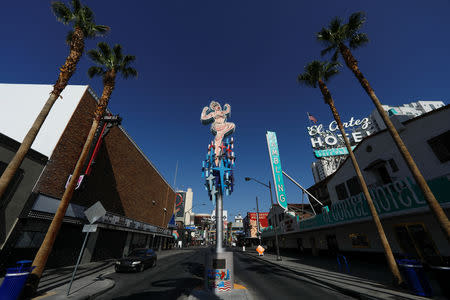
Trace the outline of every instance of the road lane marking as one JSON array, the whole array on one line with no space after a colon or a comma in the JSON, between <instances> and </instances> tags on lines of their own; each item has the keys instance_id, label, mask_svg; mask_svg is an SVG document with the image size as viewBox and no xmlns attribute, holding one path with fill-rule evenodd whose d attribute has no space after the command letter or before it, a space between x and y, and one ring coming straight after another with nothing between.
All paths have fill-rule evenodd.
<instances>
[{"instance_id":1,"label":"road lane marking","mask_svg":"<svg viewBox=\"0 0 450 300\"><path fill-rule=\"evenodd\" d=\"M235 283L234 285L234 289L247 290L247 288L245 286L238 284Z\"/></svg>"}]
</instances>

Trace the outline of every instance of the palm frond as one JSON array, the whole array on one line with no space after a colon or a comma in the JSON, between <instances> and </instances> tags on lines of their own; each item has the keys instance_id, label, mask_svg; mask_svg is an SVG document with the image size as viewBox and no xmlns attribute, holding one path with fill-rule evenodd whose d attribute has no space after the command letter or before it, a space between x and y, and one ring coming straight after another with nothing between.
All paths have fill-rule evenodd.
<instances>
[{"instance_id":1,"label":"palm frond","mask_svg":"<svg viewBox=\"0 0 450 300\"><path fill-rule=\"evenodd\" d=\"M364 12L355 12L357 13L353 13L349 18L347 25L347 30L354 33L358 31L362 26L366 19L365 20L365 16Z\"/></svg>"},{"instance_id":2,"label":"palm frond","mask_svg":"<svg viewBox=\"0 0 450 300\"><path fill-rule=\"evenodd\" d=\"M97 66L92 66L88 69L88 73L89 78L93 78L95 76L103 76L105 74L105 70L101 67Z\"/></svg>"},{"instance_id":3,"label":"palm frond","mask_svg":"<svg viewBox=\"0 0 450 300\"><path fill-rule=\"evenodd\" d=\"M330 62L332 63L327 63L324 65L323 74L324 81L328 81L330 78L339 73L339 67L341 67L341 64L337 62Z\"/></svg>"},{"instance_id":4,"label":"palm frond","mask_svg":"<svg viewBox=\"0 0 450 300\"><path fill-rule=\"evenodd\" d=\"M98 65L96 70L92 67L90 71L94 76L99 74L105 76L109 72L114 71L118 74L121 73L124 78L135 77L138 75L137 70L129 66L130 63L136 59L134 55L123 55L122 50L122 46L118 44L114 45L112 49L108 44L104 42L97 43L98 49L93 49L88 51L88 56ZM98 73L99 68L101 68L103 73Z\"/></svg>"},{"instance_id":5,"label":"palm frond","mask_svg":"<svg viewBox=\"0 0 450 300\"><path fill-rule=\"evenodd\" d=\"M110 27L105 25L94 25L93 27L93 31L94 31L96 36L102 36L106 34L110 29Z\"/></svg>"},{"instance_id":6,"label":"palm frond","mask_svg":"<svg viewBox=\"0 0 450 300\"><path fill-rule=\"evenodd\" d=\"M297 79L298 83L303 85L311 87L316 88L317 84L316 81L314 81L308 73L304 73L299 75L298 75Z\"/></svg>"},{"instance_id":7,"label":"palm frond","mask_svg":"<svg viewBox=\"0 0 450 300\"><path fill-rule=\"evenodd\" d=\"M79 0L74 0L70 1L72 2L72 7L75 14L77 14L81 8L82 6Z\"/></svg>"},{"instance_id":8,"label":"palm frond","mask_svg":"<svg viewBox=\"0 0 450 300\"><path fill-rule=\"evenodd\" d=\"M66 43L69 44L71 43L74 32L73 30L70 30L67 35L66 38Z\"/></svg>"},{"instance_id":9,"label":"palm frond","mask_svg":"<svg viewBox=\"0 0 450 300\"><path fill-rule=\"evenodd\" d=\"M135 62L136 57L133 55L126 55L123 59L122 65L124 66L122 67L127 67L129 63L133 62L134 60Z\"/></svg>"},{"instance_id":10,"label":"palm frond","mask_svg":"<svg viewBox=\"0 0 450 300\"><path fill-rule=\"evenodd\" d=\"M349 45L351 49L355 49L360 47L368 43L369 41L368 37L366 33L359 33L352 36L349 42Z\"/></svg>"},{"instance_id":11,"label":"palm frond","mask_svg":"<svg viewBox=\"0 0 450 300\"><path fill-rule=\"evenodd\" d=\"M120 44L116 44L113 48L114 55L115 61L115 63L122 63L123 58L122 49L121 45Z\"/></svg>"},{"instance_id":12,"label":"palm frond","mask_svg":"<svg viewBox=\"0 0 450 300\"><path fill-rule=\"evenodd\" d=\"M83 6L83 8L80 12L83 17L84 21L84 22L89 23L93 23L94 21L94 14L91 9L87 6Z\"/></svg>"},{"instance_id":13,"label":"palm frond","mask_svg":"<svg viewBox=\"0 0 450 300\"><path fill-rule=\"evenodd\" d=\"M59 1L58 1L51 3L51 8L57 19L59 21L66 25L73 20L73 15L70 9L63 3Z\"/></svg>"},{"instance_id":14,"label":"palm frond","mask_svg":"<svg viewBox=\"0 0 450 300\"><path fill-rule=\"evenodd\" d=\"M111 49L107 43L103 42L99 42L97 45L100 50L102 55L105 59L106 60L110 60L111 56Z\"/></svg>"},{"instance_id":15,"label":"palm frond","mask_svg":"<svg viewBox=\"0 0 450 300\"><path fill-rule=\"evenodd\" d=\"M330 31L326 28L322 28L316 35L317 40L327 42L331 41L331 35Z\"/></svg>"},{"instance_id":16,"label":"palm frond","mask_svg":"<svg viewBox=\"0 0 450 300\"><path fill-rule=\"evenodd\" d=\"M330 30L332 34L337 33L340 29L342 24L342 20L338 17L334 17L336 18L333 18L329 25L329 32Z\"/></svg>"},{"instance_id":17,"label":"palm frond","mask_svg":"<svg viewBox=\"0 0 450 300\"><path fill-rule=\"evenodd\" d=\"M106 64L105 58L102 55L97 49L92 49L87 52L88 57L97 64L99 65L103 65Z\"/></svg>"},{"instance_id":18,"label":"palm frond","mask_svg":"<svg viewBox=\"0 0 450 300\"><path fill-rule=\"evenodd\" d=\"M315 88L317 87L317 83L318 81L321 77L321 72L323 69L323 65L320 61L316 60L315 60L307 64L304 68L304 73L299 75L297 79L299 83Z\"/></svg>"},{"instance_id":19,"label":"palm frond","mask_svg":"<svg viewBox=\"0 0 450 300\"><path fill-rule=\"evenodd\" d=\"M121 70L122 76L126 79L130 77L137 77L138 75L138 74L137 70L131 67L126 67Z\"/></svg>"},{"instance_id":20,"label":"palm frond","mask_svg":"<svg viewBox=\"0 0 450 300\"><path fill-rule=\"evenodd\" d=\"M326 48L321 51L321 56L323 56L329 52L337 48L337 45L334 44Z\"/></svg>"}]
</instances>

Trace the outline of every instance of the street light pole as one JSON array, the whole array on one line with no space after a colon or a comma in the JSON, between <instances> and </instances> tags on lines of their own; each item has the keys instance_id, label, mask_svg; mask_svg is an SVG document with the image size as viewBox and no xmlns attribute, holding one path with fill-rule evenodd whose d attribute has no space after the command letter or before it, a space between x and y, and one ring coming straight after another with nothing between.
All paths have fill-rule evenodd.
<instances>
[{"instance_id":1,"label":"street light pole","mask_svg":"<svg viewBox=\"0 0 450 300\"><path fill-rule=\"evenodd\" d=\"M277 230L278 232L278 218L276 214L275 215L275 238L277 257L277 261L282 261L279 250L278 235ZM274 205L272 195L271 182L269 179L269 187L271 203L272 207L274 207Z\"/></svg>"},{"instance_id":2,"label":"street light pole","mask_svg":"<svg viewBox=\"0 0 450 300\"><path fill-rule=\"evenodd\" d=\"M277 230L278 232L278 219L276 215L275 216L274 228L275 232L275 241L277 256L277 261L282 261L279 250L278 235ZM249 177L245 177L245 181L248 181L253 180L266 187L269 188L272 208L274 207L274 204L272 196L271 182L269 179L268 185L254 178Z\"/></svg>"},{"instance_id":3,"label":"street light pole","mask_svg":"<svg viewBox=\"0 0 450 300\"><path fill-rule=\"evenodd\" d=\"M258 197L256 197L256 201L257 215L257 235L259 239L259 245L261 245L261 239L260 228L259 211L258 201Z\"/></svg>"}]
</instances>

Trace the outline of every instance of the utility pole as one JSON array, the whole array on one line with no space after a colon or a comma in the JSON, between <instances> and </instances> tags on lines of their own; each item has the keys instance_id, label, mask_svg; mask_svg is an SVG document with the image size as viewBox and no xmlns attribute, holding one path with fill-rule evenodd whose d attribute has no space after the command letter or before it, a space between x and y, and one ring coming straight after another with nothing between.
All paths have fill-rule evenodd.
<instances>
[{"instance_id":1,"label":"utility pole","mask_svg":"<svg viewBox=\"0 0 450 300\"><path fill-rule=\"evenodd\" d=\"M260 225L259 214L258 197L256 197L256 201L257 215L257 235L259 239L259 245L261 245L261 240Z\"/></svg>"},{"instance_id":2,"label":"utility pole","mask_svg":"<svg viewBox=\"0 0 450 300\"><path fill-rule=\"evenodd\" d=\"M275 228L275 240L277 257L277 261L282 261L279 250L278 235L278 218L276 214L275 215L275 220L274 224ZM271 185L271 181L269 179L269 187L272 209L274 206L272 195ZM274 211L275 213L275 208Z\"/></svg>"}]
</instances>

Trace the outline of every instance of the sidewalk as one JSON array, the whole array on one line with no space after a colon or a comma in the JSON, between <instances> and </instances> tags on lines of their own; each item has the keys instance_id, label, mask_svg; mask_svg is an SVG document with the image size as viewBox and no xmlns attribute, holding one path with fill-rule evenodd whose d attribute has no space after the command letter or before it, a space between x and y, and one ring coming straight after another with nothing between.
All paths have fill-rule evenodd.
<instances>
[{"instance_id":1,"label":"sidewalk","mask_svg":"<svg viewBox=\"0 0 450 300\"><path fill-rule=\"evenodd\" d=\"M70 299L75 300L88 299L92 299L110 289L114 287L115 283L113 280L107 278L107 275L115 272L114 268L115 258L108 260L79 265L75 278L73 282L69 296L67 296L67 292L74 268L74 266L70 266L46 270L44 272L39 284L37 295L31 299L38 300L42 299L49 300ZM159 259L175 254L180 250L165 250L157 253ZM0 285L4 279L0 278Z\"/></svg>"},{"instance_id":2,"label":"sidewalk","mask_svg":"<svg viewBox=\"0 0 450 300\"><path fill-rule=\"evenodd\" d=\"M333 261L329 258L323 258L311 257L312 261L307 263L308 257L300 259L299 257L282 256L282 261L276 261L276 255L267 253L263 256L259 256L255 249L251 248L245 252L239 251L235 251L245 255L253 257L274 265L281 267L307 279L324 285L330 287L330 286L348 295L361 299L431 299L429 298L413 295L404 290L396 289L385 282L391 278L390 274L386 274L375 267L371 270L366 270L370 275L370 279L364 278L361 274L362 268L355 265L350 262L350 274L342 273L337 271L337 262ZM435 297L432 299L444 299L446 298Z\"/></svg>"},{"instance_id":3,"label":"sidewalk","mask_svg":"<svg viewBox=\"0 0 450 300\"><path fill-rule=\"evenodd\" d=\"M44 299L48 300L65 299L88 299L92 298L115 286L115 281L105 278L106 275L114 272L114 264L115 260L108 260L106 261L96 262L80 265L78 268L77 273L73 282L69 296L67 296L67 292L74 268L74 266L71 266L45 271L39 285L36 297L32 299Z\"/></svg>"}]
</instances>

